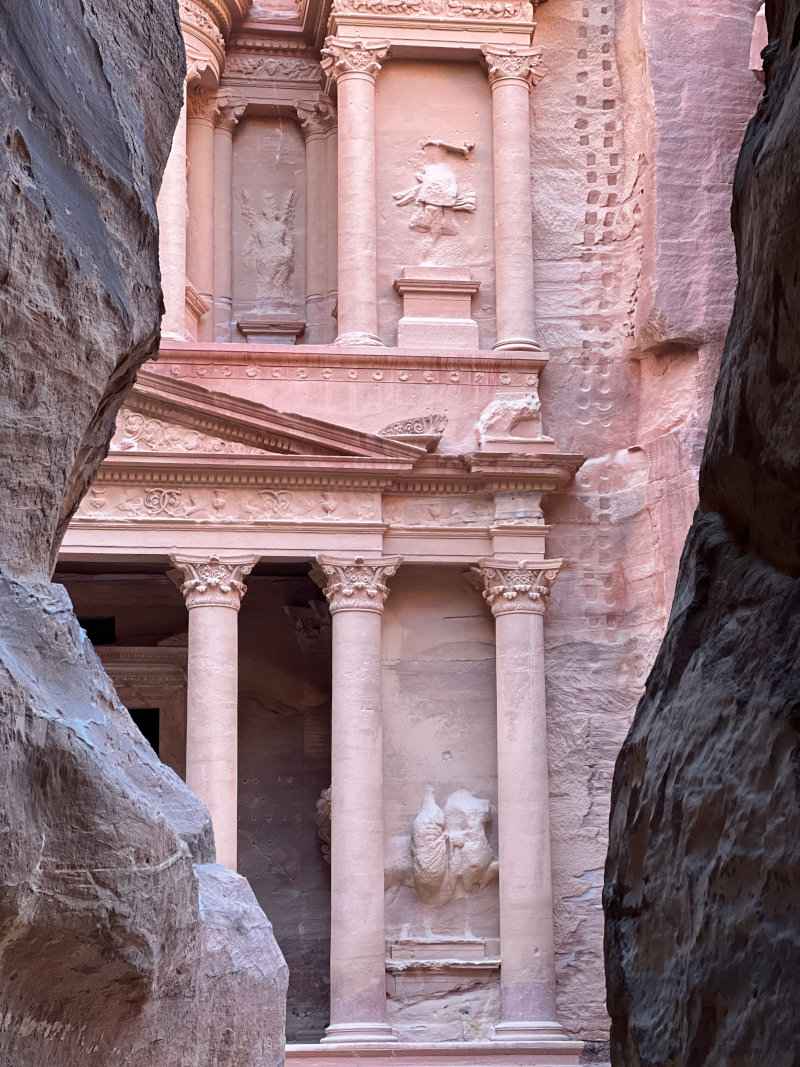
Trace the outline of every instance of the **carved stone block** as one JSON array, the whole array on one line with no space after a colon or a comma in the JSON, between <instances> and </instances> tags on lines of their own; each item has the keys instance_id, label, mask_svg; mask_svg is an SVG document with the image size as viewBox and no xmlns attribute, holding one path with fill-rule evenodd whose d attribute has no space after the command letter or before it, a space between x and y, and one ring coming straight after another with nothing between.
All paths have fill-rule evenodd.
<instances>
[{"instance_id":1,"label":"carved stone block","mask_svg":"<svg viewBox=\"0 0 800 1067\"><path fill-rule=\"evenodd\" d=\"M402 347L429 346L446 347L452 349L477 349L479 345L478 323L471 316L472 297L480 290L480 285L468 270L446 267L421 266L417 267L404 267L393 286L403 298L403 315L398 324L398 344Z\"/></svg>"}]
</instances>

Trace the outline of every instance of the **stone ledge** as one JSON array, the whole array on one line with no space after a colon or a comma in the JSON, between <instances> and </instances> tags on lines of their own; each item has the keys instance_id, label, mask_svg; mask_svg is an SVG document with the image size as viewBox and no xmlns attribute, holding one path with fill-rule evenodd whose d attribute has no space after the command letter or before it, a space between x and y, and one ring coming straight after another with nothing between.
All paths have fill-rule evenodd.
<instances>
[{"instance_id":1,"label":"stone ledge","mask_svg":"<svg viewBox=\"0 0 800 1067\"><path fill-rule=\"evenodd\" d=\"M358 1063L359 1067L384 1067L388 1064L412 1067L476 1067L490 1067L495 1064L507 1067L578 1067L583 1046L583 1042L563 1040L534 1042L488 1042L392 1043L323 1045L315 1044L286 1044L286 1065L302 1063L306 1067L340 1067L348 1063Z\"/></svg>"}]
</instances>

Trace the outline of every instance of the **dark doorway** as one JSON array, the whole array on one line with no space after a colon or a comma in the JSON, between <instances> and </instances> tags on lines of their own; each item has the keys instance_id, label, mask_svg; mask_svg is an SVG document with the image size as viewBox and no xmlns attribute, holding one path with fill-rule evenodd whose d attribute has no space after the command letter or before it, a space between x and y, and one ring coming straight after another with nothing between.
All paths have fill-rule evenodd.
<instances>
[{"instance_id":1,"label":"dark doorway","mask_svg":"<svg viewBox=\"0 0 800 1067\"><path fill-rule=\"evenodd\" d=\"M159 754L160 708L130 708L129 713L135 724L156 753Z\"/></svg>"}]
</instances>

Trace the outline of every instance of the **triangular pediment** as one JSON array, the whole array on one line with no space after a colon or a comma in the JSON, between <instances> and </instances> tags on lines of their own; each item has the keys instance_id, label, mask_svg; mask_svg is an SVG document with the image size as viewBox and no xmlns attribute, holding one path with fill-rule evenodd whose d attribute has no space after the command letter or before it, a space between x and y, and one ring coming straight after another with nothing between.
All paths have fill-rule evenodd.
<instances>
[{"instance_id":1,"label":"triangular pediment","mask_svg":"<svg viewBox=\"0 0 800 1067\"><path fill-rule=\"evenodd\" d=\"M423 448L298 414L283 412L255 402L206 389L193 383L177 382L161 374L140 371L136 384L120 411L111 445L112 456L139 452L168 455L275 457L281 456L358 457L363 459L415 461L425 453Z\"/></svg>"}]
</instances>

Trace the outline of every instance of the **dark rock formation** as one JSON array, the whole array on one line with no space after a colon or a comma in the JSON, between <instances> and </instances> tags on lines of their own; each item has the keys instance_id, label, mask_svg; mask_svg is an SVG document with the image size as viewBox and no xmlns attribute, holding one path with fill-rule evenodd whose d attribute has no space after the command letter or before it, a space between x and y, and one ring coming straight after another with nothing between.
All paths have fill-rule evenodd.
<instances>
[{"instance_id":1,"label":"dark rock formation","mask_svg":"<svg viewBox=\"0 0 800 1067\"><path fill-rule=\"evenodd\" d=\"M710 1067L716 1065L788 1067L798 1063L797 995L800 982L800 838L796 825L800 801L800 276L800 78L800 0L767 3L770 28L765 96L747 132L736 175L733 217L739 272L737 300L721 369L701 474L700 505L684 551L668 632L617 763L612 796L611 835L605 890L608 1002L612 1020L612 1058L615 1065Z\"/></svg>"},{"instance_id":2,"label":"dark rock formation","mask_svg":"<svg viewBox=\"0 0 800 1067\"><path fill-rule=\"evenodd\" d=\"M180 104L184 62L175 0L0 0L0 526L0 1063L9 1067L186 1067L269 1067L282 1061L286 968L267 921L244 879L214 864L209 815L181 781L158 761L119 703L61 588L46 581L61 532L107 448L117 408L138 367L157 347L160 312L155 198Z\"/></svg>"}]
</instances>

